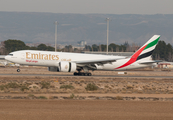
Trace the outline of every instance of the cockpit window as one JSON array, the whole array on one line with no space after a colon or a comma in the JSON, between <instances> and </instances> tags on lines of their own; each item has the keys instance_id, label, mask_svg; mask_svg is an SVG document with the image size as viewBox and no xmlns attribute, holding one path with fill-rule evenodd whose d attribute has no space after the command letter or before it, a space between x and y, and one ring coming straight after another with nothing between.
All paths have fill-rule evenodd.
<instances>
[{"instance_id":1,"label":"cockpit window","mask_svg":"<svg viewBox=\"0 0 173 120\"><path fill-rule=\"evenodd\" d=\"M13 54L8 54L9 56L13 56Z\"/></svg>"}]
</instances>

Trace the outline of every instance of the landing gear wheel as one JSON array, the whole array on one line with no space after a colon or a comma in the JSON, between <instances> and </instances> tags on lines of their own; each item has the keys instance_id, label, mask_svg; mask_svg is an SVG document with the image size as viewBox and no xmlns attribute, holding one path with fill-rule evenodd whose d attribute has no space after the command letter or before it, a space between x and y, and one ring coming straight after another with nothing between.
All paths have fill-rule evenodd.
<instances>
[{"instance_id":1,"label":"landing gear wheel","mask_svg":"<svg viewBox=\"0 0 173 120\"><path fill-rule=\"evenodd\" d=\"M81 73L81 76L85 76L85 73Z\"/></svg>"},{"instance_id":2,"label":"landing gear wheel","mask_svg":"<svg viewBox=\"0 0 173 120\"><path fill-rule=\"evenodd\" d=\"M17 72L20 72L20 69L17 69Z\"/></svg>"},{"instance_id":3,"label":"landing gear wheel","mask_svg":"<svg viewBox=\"0 0 173 120\"><path fill-rule=\"evenodd\" d=\"M73 75L76 76L92 76L92 74L90 73L76 72L75 71Z\"/></svg>"},{"instance_id":4,"label":"landing gear wheel","mask_svg":"<svg viewBox=\"0 0 173 120\"><path fill-rule=\"evenodd\" d=\"M84 76L88 76L88 73L84 73Z\"/></svg>"},{"instance_id":5,"label":"landing gear wheel","mask_svg":"<svg viewBox=\"0 0 173 120\"><path fill-rule=\"evenodd\" d=\"M75 76L79 75L79 73L75 72L74 75Z\"/></svg>"},{"instance_id":6,"label":"landing gear wheel","mask_svg":"<svg viewBox=\"0 0 173 120\"><path fill-rule=\"evenodd\" d=\"M86 75L90 76L93 74L89 73Z\"/></svg>"}]
</instances>

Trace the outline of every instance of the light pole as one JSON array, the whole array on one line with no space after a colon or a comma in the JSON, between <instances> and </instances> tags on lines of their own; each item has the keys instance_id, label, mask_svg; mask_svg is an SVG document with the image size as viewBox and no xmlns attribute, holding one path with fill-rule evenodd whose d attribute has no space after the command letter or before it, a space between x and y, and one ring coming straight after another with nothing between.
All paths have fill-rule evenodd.
<instances>
[{"instance_id":1,"label":"light pole","mask_svg":"<svg viewBox=\"0 0 173 120\"><path fill-rule=\"evenodd\" d=\"M109 34L109 22L110 18L106 18L107 24L107 55L108 53L108 46Z\"/></svg>"},{"instance_id":2,"label":"light pole","mask_svg":"<svg viewBox=\"0 0 173 120\"><path fill-rule=\"evenodd\" d=\"M55 53L57 50L57 27L58 23L59 22L55 21Z\"/></svg>"}]
</instances>

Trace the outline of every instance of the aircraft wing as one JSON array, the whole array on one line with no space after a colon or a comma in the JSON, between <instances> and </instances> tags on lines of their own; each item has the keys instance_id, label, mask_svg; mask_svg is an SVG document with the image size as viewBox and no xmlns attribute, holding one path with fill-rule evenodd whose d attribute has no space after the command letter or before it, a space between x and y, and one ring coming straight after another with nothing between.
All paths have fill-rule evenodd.
<instances>
[{"instance_id":1,"label":"aircraft wing","mask_svg":"<svg viewBox=\"0 0 173 120\"><path fill-rule=\"evenodd\" d=\"M99 60L95 60L81 61L73 61L77 64L81 64L85 65L90 64L103 64L115 62L116 60L125 59L123 58L118 58L116 59L107 59Z\"/></svg>"},{"instance_id":2,"label":"aircraft wing","mask_svg":"<svg viewBox=\"0 0 173 120\"><path fill-rule=\"evenodd\" d=\"M0 60L5 60L5 56L7 55L0 55Z\"/></svg>"}]
</instances>

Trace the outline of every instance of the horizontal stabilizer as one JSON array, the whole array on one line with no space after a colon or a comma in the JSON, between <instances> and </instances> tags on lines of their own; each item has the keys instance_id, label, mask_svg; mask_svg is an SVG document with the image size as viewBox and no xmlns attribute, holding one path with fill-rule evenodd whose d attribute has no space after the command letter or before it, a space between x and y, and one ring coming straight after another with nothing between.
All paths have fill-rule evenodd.
<instances>
[{"instance_id":1,"label":"horizontal stabilizer","mask_svg":"<svg viewBox=\"0 0 173 120\"><path fill-rule=\"evenodd\" d=\"M149 64L162 62L162 60L153 60L151 61L144 61L138 62L141 64Z\"/></svg>"}]
</instances>

